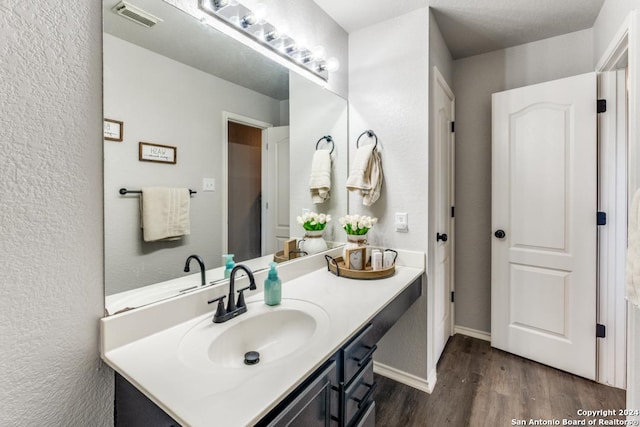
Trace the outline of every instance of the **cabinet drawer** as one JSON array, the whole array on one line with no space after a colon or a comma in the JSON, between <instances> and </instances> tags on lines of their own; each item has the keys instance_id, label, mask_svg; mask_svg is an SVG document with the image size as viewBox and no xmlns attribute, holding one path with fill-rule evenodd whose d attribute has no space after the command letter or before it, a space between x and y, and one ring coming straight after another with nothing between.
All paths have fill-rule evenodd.
<instances>
[{"instance_id":1,"label":"cabinet drawer","mask_svg":"<svg viewBox=\"0 0 640 427\"><path fill-rule=\"evenodd\" d=\"M329 427L331 424L331 413L332 389L331 384L332 378L335 378L336 365L335 360L314 380L310 384L300 391L297 397L285 408L277 415L275 419L268 424L269 427L283 427L287 426L292 427Z\"/></svg>"},{"instance_id":2,"label":"cabinet drawer","mask_svg":"<svg viewBox=\"0 0 640 427\"><path fill-rule=\"evenodd\" d=\"M373 327L370 323L363 330L344 350L344 381L347 385L351 382L353 378L369 361L377 348L375 338L372 332Z\"/></svg>"},{"instance_id":3,"label":"cabinet drawer","mask_svg":"<svg viewBox=\"0 0 640 427\"><path fill-rule=\"evenodd\" d=\"M350 425L355 418L367 408L373 397L373 392L377 386L374 381L373 362L370 358L368 364L353 381L351 385L345 390L345 425Z\"/></svg>"},{"instance_id":4,"label":"cabinet drawer","mask_svg":"<svg viewBox=\"0 0 640 427\"><path fill-rule=\"evenodd\" d=\"M369 405L360 419L353 427L375 427L375 402L371 401Z\"/></svg>"}]
</instances>

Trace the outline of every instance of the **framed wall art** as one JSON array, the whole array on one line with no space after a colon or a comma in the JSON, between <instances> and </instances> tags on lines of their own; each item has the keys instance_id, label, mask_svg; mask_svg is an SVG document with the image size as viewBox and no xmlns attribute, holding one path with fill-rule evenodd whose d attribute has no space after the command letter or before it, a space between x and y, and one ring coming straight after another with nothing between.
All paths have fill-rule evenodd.
<instances>
[{"instance_id":1,"label":"framed wall art","mask_svg":"<svg viewBox=\"0 0 640 427\"><path fill-rule=\"evenodd\" d=\"M122 142L123 140L123 122L115 120L104 118L103 125L103 132L104 140Z\"/></svg>"},{"instance_id":2,"label":"framed wall art","mask_svg":"<svg viewBox=\"0 0 640 427\"><path fill-rule=\"evenodd\" d=\"M172 146L163 145L140 141L139 144L139 161L157 162L162 163L176 164L177 160L177 148Z\"/></svg>"}]
</instances>

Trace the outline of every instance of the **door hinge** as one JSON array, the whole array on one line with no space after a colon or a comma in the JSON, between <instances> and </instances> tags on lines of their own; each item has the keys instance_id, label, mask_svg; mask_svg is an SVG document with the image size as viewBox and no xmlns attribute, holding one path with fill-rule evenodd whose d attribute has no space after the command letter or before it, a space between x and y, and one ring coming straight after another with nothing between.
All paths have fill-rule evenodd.
<instances>
[{"instance_id":1,"label":"door hinge","mask_svg":"<svg viewBox=\"0 0 640 427\"><path fill-rule=\"evenodd\" d=\"M607 222L606 217L606 212L597 211L597 225L599 226L606 225Z\"/></svg>"},{"instance_id":2,"label":"door hinge","mask_svg":"<svg viewBox=\"0 0 640 427\"><path fill-rule=\"evenodd\" d=\"M456 132L455 131L455 121L451 121L451 123L450 128L452 133Z\"/></svg>"},{"instance_id":3,"label":"door hinge","mask_svg":"<svg viewBox=\"0 0 640 427\"><path fill-rule=\"evenodd\" d=\"M453 206L451 206L451 218L454 218L455 216L455 207Z\"/></svg>"},{"instance_id":4,"label":"door hinge","mask_svg":"<svg viewBox=\"0 0 640 427\"><path fill-rule=\"evenodd\" d=\"M607 108L605 99L598 99L597 102L597 113L601 113L606 112Z\"/></svg>"},{"instance_id":5,"label":"door hinge","mask_svg":"<svg viewBox=\"0 0 640 427\"><path fill-rule=\"evenodd\" d=\"M596 337L599 338L605 338L606 336L606 329L605 325L601 324L596 324Z\"/></svg>"},{"instance_id":6,"label":"door hinge","mask_svg":"<svg viewBox=\"0 0 640 427\"><path fill-rule=\"evenodd\" d=\"M455 301L455 292L453 291L451 291L450 295L450 299L451 303L454 303Z\"/></svg>"}]
</instances>

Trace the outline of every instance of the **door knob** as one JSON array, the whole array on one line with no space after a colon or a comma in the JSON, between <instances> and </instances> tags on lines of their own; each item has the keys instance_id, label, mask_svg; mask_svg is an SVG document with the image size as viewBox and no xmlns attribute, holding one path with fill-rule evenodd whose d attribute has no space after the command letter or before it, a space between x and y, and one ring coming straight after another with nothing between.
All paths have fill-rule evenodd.
<instances>
[{"instance_id":1,"label":"door knob","mask_svg":"<svg viewBox=\"0 0 640 427\"><path fill-rule=\"evenodd\" d=\"M445 242L449 239L448 238L447 234L443 233L444 234L437 233L436 240L436 241L440 241Z\"/></svg>"},{"instance_id":2,"label":"door knob","mask_svg":"<svg viewBox=\"0 0 640 427\"><path fill-rule=\"evenodd\" d=\"M506 233L503 230L499 229L498 229L494 234L496 238L502 239L506 237Z\"/></svg>"}]
</instances>

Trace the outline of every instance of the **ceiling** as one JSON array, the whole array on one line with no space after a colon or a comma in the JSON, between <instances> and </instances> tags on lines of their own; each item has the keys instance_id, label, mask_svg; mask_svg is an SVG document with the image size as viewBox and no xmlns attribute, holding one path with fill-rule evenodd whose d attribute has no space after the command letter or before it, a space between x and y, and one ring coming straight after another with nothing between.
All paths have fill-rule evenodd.
<instances>
[{"instance_id":1,"label":"ceiling","mask_svg":"<svg viewBox=\"0 0 640 427\"><path fill-rule=\"evenodd\" d=\"M313 0L348 32L353 32L370 25L428 6L433 9L435 18L454 59L475 55L593 27L592 26L605 0L394 0Z\"/></svg>"}]
</instances>

